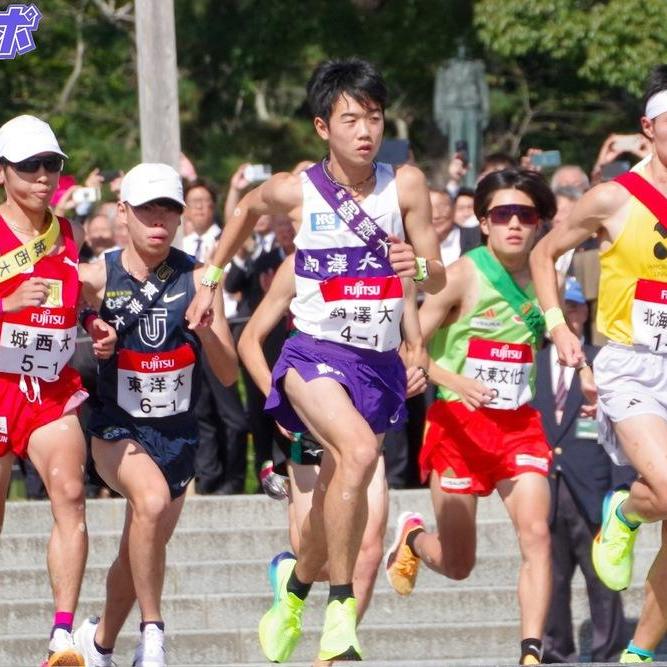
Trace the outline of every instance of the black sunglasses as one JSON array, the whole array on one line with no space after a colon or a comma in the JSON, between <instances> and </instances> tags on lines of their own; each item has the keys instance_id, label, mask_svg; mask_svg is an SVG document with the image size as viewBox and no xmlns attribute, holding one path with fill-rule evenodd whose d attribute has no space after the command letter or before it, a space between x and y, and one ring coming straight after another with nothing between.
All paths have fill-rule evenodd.
<instances>
[{"instance_id":1,"label":"black sunglasses","mask_svg":"<svg viewBox=\"0 0 667 667\"><path fill-rule=\"evenodd\" d=\"M516 215L520 223L524 225L529 225L533 226L539 224L540 218L537 209L533 206L514 204L498 205L488 210L487 215L492 224L503 225L508 225L512 217Z\"/></svg>"},{"instance_id":2,"label":"black sunglasses","mask_svg":"<svg viewBox=\"0 0 667 667\"><path fill-rule=\"evenodd\" d=\"M14 170L25 173L36 173L42 165L46 171L50 173L57 173L63 170L64 164L64 159L59 156L47 156L43 157L32 157L19 162L11 162L3 158L2 162L11 166Z\"/></svg>"}]
</instances>

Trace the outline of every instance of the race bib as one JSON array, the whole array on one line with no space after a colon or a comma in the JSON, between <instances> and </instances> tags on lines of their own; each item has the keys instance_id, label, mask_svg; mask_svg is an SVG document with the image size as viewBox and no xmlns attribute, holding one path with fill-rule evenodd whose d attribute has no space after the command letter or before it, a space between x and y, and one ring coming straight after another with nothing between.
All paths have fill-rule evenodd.
<instances>
[{"instance_id":1,"label":"race bib","mask_svg":"<svg viewBox=\"0 0 667 667\"><path fill-rule=\"evenodd\" d=\"M117 404L133 417L142 418L163 418L188 411L190 407L193 371L195 363L194 351L190 345L185 344L171 351L154 353L145 353L122 349L118 354Z\"/></svg>"},{"instance_id":2,"label":"race bib","mask_svg":"<svg viewBox=\"0 0 667 667\"><path fill-rule=\"evenodd\" d=\"M394 275L385 277L336 277L320 282L320 291L328 313L328 320L322 323L322 337L337 342L381 351L397 347L400 343L400 323L403 311L403 290L400 278Z\"/></svg>"},{"instance_id":3,"label":"race bib","mask_svg":"<svg viewBox=\"0 0 667 667\"><path fill-rule=\"evenodd\" d=\"M636 287L632 309L633 344L645 346L655 353L663 354L667 353L667 283L642 279L638 279Z\"/></svg>"},{"instance_id":4,"label":"race bib","mask_svg":"<svg viewBox=\"0 0 667 667\"><path fill-rule=\"evenodd\" d=\"M16 313L3 313L0 332L0 372L22 374L46 380L55 380L74 353L77 333L75 309L28 308Z\"/></svg>"},{"instance_id":5,"label":"race bib","mask_svg":"<svg viewBox=\"0 0 667 667\"><path fill-rule=\"evenodd\" d=\"M507 410L516 409L533 399L529 381L533 362L533 354L531 346L527 344L517 344L481 339L470 339L463 374L466 377L477 380L492 390L494 394L493 400L485 407Z\"/></svg>"}]
</instances>

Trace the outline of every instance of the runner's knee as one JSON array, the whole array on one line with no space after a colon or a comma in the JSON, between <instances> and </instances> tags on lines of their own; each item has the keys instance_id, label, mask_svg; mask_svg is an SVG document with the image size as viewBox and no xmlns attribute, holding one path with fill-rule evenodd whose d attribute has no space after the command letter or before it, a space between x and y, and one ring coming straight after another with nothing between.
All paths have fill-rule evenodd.
<instances>
[{"instance_id":1,"label":"runner's knee","mask_svg":"<svg viewBox=\"0 0 667 667\"><path fill-rule=\"evenodd\" d=\"M136 519L143 522L156 523L160 520L171 504L171 500L168 494L162 493L157 493L148 491L140 498L133 500L133 512Z\"/></svg>"},{"instance_id":2,"label":"runner's knee","mask_svg":"<svg viewBox=\"0 0 667 667\"><path fill-rule=\"evenodd\" d=\"M83 512L85 499L85 487L82 479L77 477L59 479L50 485L50 498L54 508L66 508L70 509L73 504L77 510Z\"/></svg>"},{"instance_id":3,"label":"runner's knee","mask_svg":"<svg viewBox=\"0 0 667 667\"><path fill-rule=\"evenodd\" d=\"M520 545L524 558L539 554L543 556L546 554L550 556L551 540L548 522L544 519L535 519L519 527L518 536Z\"/></svg>"},{"instance_id":4,"label":"runner's knee","mask_svg":"<svg viewBox=\"0 0 667 667\"><path fill-rule=\"evenodd\" d=\"M341 453L341 465L356 472L361 476L370 479L376 467L379 454L377 448L377 444L374 439L373 442L361 442Z\"/></svg>"},{"instance_id":5,"label":"runner's knee","mask_svg":"<svg viewBox=\"0 0 667 667\"><path fill-rule=\"evenodd\" d=\"M469 577L475 565L475 555L467 556L457 557L459 558L449 558L445 556L443 559L442 567L440 571L448 578L455 580L463 580Z\"/></svg>"}]
</instances>

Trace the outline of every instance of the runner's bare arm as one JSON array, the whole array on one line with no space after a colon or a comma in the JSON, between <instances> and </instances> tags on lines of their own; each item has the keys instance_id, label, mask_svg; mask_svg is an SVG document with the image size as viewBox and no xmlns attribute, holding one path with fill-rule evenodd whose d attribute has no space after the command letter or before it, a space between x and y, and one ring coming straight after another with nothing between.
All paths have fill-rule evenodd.
<instances>
[{"instance_id":1,"label":"runner's bare arm","mask_svg":"<svg viewBox=\"0 0 667 667\"><path fill-rule=\"evenodd\" d=\"M466 312L466 297L470 298L470 292L475 284L475 273L473 264L468 258L462 257L448 267L447 275L448 279L445 288L436 294L427 296L419 312L419 319L424 340L429 341L438 329L452 320L453 311L458 310L459 317ZM457 374L439 365L430 358L428 370L431 383L449 388L457 394L467 409L473 410L489 402L493 396L491 390L478 381Z\"/></svg>"},{"instance_id":2,"label":"runner's bare arm","mask_svg":"<svg viewBox=\"0 0 667 667\"><path fill-rule=\"evenodd\" d=\"M550 308L559 305L559 297L554 266L557 259L569 250L575 248L602 228L606 220L616 212L628 199L628 192L621 185L611 182L599 185L586 193L576 204L569 218L545 235L533 249L530 259L531 274L540 304L545 311Z\"/></svg>"},{"instance_id":3,"label":"runner's bare arm","mask_svg":"<svg viewBox=\"0 0 667 667\"><path fill-rule=\"evenodd\" d=\"M268 396L271 386L271 371L266 360L263 350L262 345L268 335L285 314L295 293L294 260L294 253L285 259L276 272L270 287L245 327L238 344L239 355L253 379L264 395Z\"/></svg>"},{"instance_id":4,"label":"runner's bare arm","mask_svg":"<svg viewBox=\"0 0 667 667\"><path fill-rule=\"evenodd\" d=\"M210 326L198 329L198 334L210 365L214 373L223 385L230 386L238 379L238 361L233 340L224 312L222 294L218 293L217 297L213 301L214 319ZM201 278L204 271L203 267L195 270L194 277L196 285Z\"/></svg>"},{"instance_id":5,"label":"runner's bare arm","mask_svg":"<svg viewBox=\"0 0 667 667\"><path fill-rule=\"evenodd\" d=\"M567 251L576 247L603 227L608 220L628 201L629 195L623 187L613 182L609 182L597 186L585 194L576 204L569 219L548 233L534 248L530 257L531 274L539 302L545 313L550 309L559 307L560 292L555 267L556 260ZM550 333L558 351L560 362L577 367L585 360L579 340L564 323L553 327Z\"/></svg>"},{"instance_id":6,"label":"runner's bare arm","mask_svg":"<svg viewBox=\"0 0 667 667\"><path fill-rule=\"evenodd\" d=\"M78 309L91 308L98 310L102 303L106 285L106 265L104 260L92 263L84 263L79 265L79 279L82 285ZM113 326L98 316L86 320L82 324L93 340L93 353L97 358L106 359L113 354L117 340L117 334Z\"/></svg>"},{"instance_id":7,"label":"runner's bare arm","mask_svg":"<svg viewBox=\"0 0 667 667\"><path fill-rule=\"evenodd\" d=\"M224 230L210 260L210 265L222 267L230 260L251 233L258 218L264 214L291 214L301 205L302 195L300 177L287 173L279 173L243 197L231 216L226 222ZM189 306L186 316L191 329L198 327L213 301L213 291L210 287L200 286L195 297Z\"/></svg>"},{"instance_id":8,"label":"runner's bare arm","mask_svg":"<svg viewBox=\"0 0 667 667\"><path fill-rule=\"evenodd\" d=\"M106 286L106 263L101 261L90 263L79 263L79 280L81 283L81 290L80 305L87 305L97 310L101 307L102 302Z\"/></svg>"},{"instance_id":9,"label":"runner's bare arm","mask_svg":"<svg viewBox=\"0 0 667 667\"><path fill-rule=\"evenodd\" d=\"M258 218L265 214L289 214L300 205L302 196L300 177L284 172L275 175L270 179L244 196L226 221L225 227L211 259L211 264L222 267L231 259L251 233Z\"/></svg>"},{"instance_id":10,"label":"runner's bare arm","mask_svg":"<svg viewBox=\"0 0 667 667\"><path fill-rule=\"evenodd\" d=\"M73 234L74 240L76 244L78 249L80 250L82 246L85 239L85 232L82 227L80 223L76 222L70 222Z\"/></svg>"},{"instance_id":11,"label":"runner's bare arm","mask_svg":"<svg viewBox=\"0 0 667 667\"><path fill-rule=\"evenodd\" d=\"M427 259L428 277L422 284L426 292L433 294L445 287L446 273L439 254L439 245L432 223L432 214L428 188L424 174L418 168L411 165L401 165L396 172L396 180L399 202L404 222L407 238L413 250L412 255L398 244L392 246L391 260L395 270L400 266L401 271L397 270L398 275L405 277L412 277L416 276L415 256ZM400 265L396 265L392 256L401 249Z\"/></svg>"},{"instance_id":12,"label":"runner's bare arm","mask_svg":"<svg viewBox=\"0 0 667 667\"><path fill-rule=\"evenodd\" d=\"M447 283L444 288L435 294L427 294L419 312L419 323L424 344L428 343L436 331L441 327L452 310L462 304L466 291L466 287L470 287L470 281L474 279L471 262L466 258L461 258L448 267L447 278Z\"/></svg>"},{"instance_id":13,"label":"runner's bare arm","mask_svg":"<svg viewBox=\"0 0 667 667\"><path fill-rule=\"evenodd\" d=\"M407 396L410 397L423 392L428 384L427 378L429 361L428 354L423 342L419 321L417 302L417 289L415 283L409 279L403 279L403 284L405 304L401 326L403 334L403 343L401 347L401 356L407 372Z\"/></svg>"}]
</instances>

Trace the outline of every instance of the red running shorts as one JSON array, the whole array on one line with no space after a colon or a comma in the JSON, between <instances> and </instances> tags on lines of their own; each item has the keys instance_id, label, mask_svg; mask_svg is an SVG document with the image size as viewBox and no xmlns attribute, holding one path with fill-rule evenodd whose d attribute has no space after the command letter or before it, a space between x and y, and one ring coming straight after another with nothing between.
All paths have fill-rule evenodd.
<instances>
[{"instance_id":1,"label":"red running shorts","mask_svg":"<svg viewBox=\"0 0 667 667\"><path fill-rule=\"evenodd\" d=\"M516 410L501 410L485 408L470 411L460 402L449 402L438 400L432 404L427 413L425 427L424 440L419 459L422 478L427 479L433 470L439 474L441 490L449 493L472 494L484 496L491 494L500 480L512 478L525 472L535 472L547 477L552 457L551 450L545 438L539 413L530 406L525 405Z\"/></svg>"}]
</instances>

